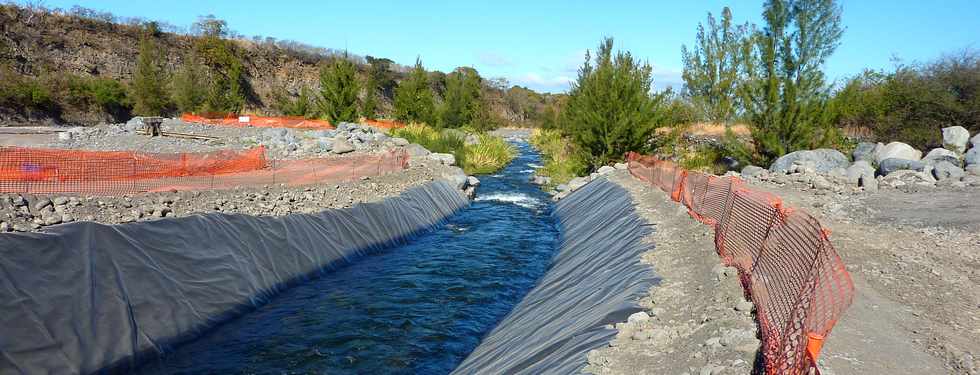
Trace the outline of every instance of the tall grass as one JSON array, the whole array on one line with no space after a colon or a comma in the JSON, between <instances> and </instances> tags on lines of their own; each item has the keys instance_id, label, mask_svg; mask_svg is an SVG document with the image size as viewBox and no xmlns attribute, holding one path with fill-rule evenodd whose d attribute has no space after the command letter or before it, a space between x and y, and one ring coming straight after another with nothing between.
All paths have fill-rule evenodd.
<instances>
[{"instance_id":1,"label":"tall grass","mask_svg":"<svg viewBox=\"0 0 980 375\"><path fill-rule=\"evenodd\" d=\"M532 134L530 142L544 157L544 166L537 171L538 175L546 176L551 178L551 182L548 187L553 187L557 185L566 183L577 176L584 175L588 170L588 163L583 156L580 150L576 149L571 143L564 139L558 130L549 130L535 129Z\"/></svg>"},{"instance_id":2,"label":"tall grass","mask_svg":"<svg viewBox=\"0 0 980 375\"><path fill-rule=\"evenodd\" d=\"M433 152L454 154L457 164L468 174L482 174L493 173L507 165L516 155L516 150L502 138L485 134L478 135L480 143L473 145L466 145L465 138L461 132L440 131L423 124L412 123L404 127L391 130L391 136L404 138L411 142L416 143Z\"/></svg>"}]
</instances>

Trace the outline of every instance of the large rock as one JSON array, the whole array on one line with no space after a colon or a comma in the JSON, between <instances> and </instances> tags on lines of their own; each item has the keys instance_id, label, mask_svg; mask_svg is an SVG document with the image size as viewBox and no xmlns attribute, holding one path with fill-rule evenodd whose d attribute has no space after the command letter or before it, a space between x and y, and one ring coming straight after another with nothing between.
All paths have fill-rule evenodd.
<instances>
[{"instance_id":1,"label":"large rock","mask_svg":"<svg viewBox=\"0 0 980 375\"><path fill-rule=\"evenodd\" d=\"M972 148L966 153L964 158L966 165L971 165L980 164L980 146Z\"/></svg>"},{"instance_id":2,"label":"large rock","mask_svg":"<svg viewBox=\"0 0 980 375\"><path fill-rule=\"evenodd\" d=\"M885 159L898 159L918 161L922 156L922 152L913 148L909 145L901 142L892 142L879 148L875 156L875 161L880 165Z\"/></svg>"},{"instance_id":3,"label":"large rock","mask_svg":"<svg viewBox=\"0 0 980 375\"><path fill-rule=\"evenodd\" d=\"M856 160L851 166L847 168L845 175L848 183L854 185L859 185L861 177L870 176L873 180L875 172L874 168L868 160Z\"/></svg>"},{"instance_id":4,"label":"large rock","mask_svg":"<svg viewBox=\"0 0 980 375\"><path fill-rule=\"evenodd\" d=\"M458 188L456 189L462 190L465 188L468 181L468 177L461 168L457 167L451 167L442 173L442 177Z\"/></svg>"},{"instance_id":5,"label":"large rock","mask_svg":"<svg viewBox=\"0 0 980 375\"><path fill-rule=\"evenodd\" d=\"M852 153L853 159L856 162L860 160L864 160L870 163L875 163L875 153L882 144L878 144L867 142L860 142L855 148Z\"/></svg>"},{"instance_id":6,"label":"large rock","mask_svg":"<svg viewBox=\"0 0 980 375\"><path fill-rule=\"evenodd\" d=\"M408 154L411 158L415 158L424 157L428 156L431 152L427 149L420 145L412 143L405 147Z\"/></svg>"},{"instance_id":7,"label":"large rock","mask_svg":"<svg viewBox=\"0 0 980 375\"><path fill-rule=\"evenodd\" d=\"M756 178L761 176L767 172L764 168L758 166L752 165L748 165L741 170L741 175L748 178Z\"/></svg>"},{"instance_id":8,"label":"large rock","mask_svg":"<svg viewBox=\"0 0 980 375\"><path fill-rule=\"evenodd\" d=\"M960 126L953 126L942 129L943 144L945 148L956 151L958 153L963 153L966 149L967 143L969 140L969 132L964 128Z\"/></svg>"},{"instance_id":9,"label":"large rock","mask_svg":"<svg viewBox=\"0 0 980 375\"><path fill-rule=\"evenodd\" d=\"M577 177L569 181L568 185L570 189L570 190L574 191L584 186L590 182L590 178L586 177Z\"/></svg>"},{"instance_id":10,"label":"large rock","mask_svg":"<svg viewBox=\"0 0 980 375\"><path fill-rule=\"evenodd\" d=\"M953 164L947 161L941 161L934 165L933 174L937 180L942 181L942 180L951 179L958 180L962 178L966 175L964 170Z\"/></svg>"},{"instance_id":11,"label":"large rock","mask_svg":"<svg viewBox=\"0 0 980 375\"><path fill-rule=\"evenodd\" d=\"M611 173L615 171L615 167L606 166L602 166L596 171L601 175L605 175Z\"/></svg>"},{"instance_id":12,"label":"large rock","mask_svg":"<svg viewBox=\"0 0 980 375\"><path fill-rule=\"evenodd\" d=\"M342 154L351 152L355 150L355 146L346 140L340 137L336 137L332 143L331 151L336 154Z\"/></svg>"},{"instance_id":13,"label":"large rock","mask_svg":"<svg viewBox=\"0 0 980 375\"><path fill-rule=\"evenodd\" d=\"M451 154L445 153L431 153L429 156L430 159L438 161L444 165L451 166L455 165L455 156Z\"/></svg>"},{"instance_id":14,"label":"large rock","mask_svg":"<svg viewBox=\"0 0 980 375\"><path fill-rule=\"evenodd\" d=\"M973 148L977 148L980 147L980 132L970 139L970 143L971 143Z\"/></svg>"},{"instance_id":15,"label":"large rock","mask_svg":"<svg viewBox=\"0 0 980 375\"><path fill-rule=\"evenodd\" d=\"M805 150L793 152L785 155L777 159L769 168L770 172L784 174L789 172L792 165L796 164L812 166L816 172L825 173L836 168L847 168L849 164L848 158L843 154L836 150L830 149L818 149L816 150Z\"/></svg>"},{"instance_id":16,"label":"large rock","mask_svg":"<svg viewBox=\"0 0 980 375\"><path fill-rule=\"evenodd\" d=\"M925 164L930 165L934 165L941 161L946 161L950 163L955 165L959 165L960 163L959 155L952 151L942 148L936 148L928 152L922 160Z\"/></svg>"},{"instance_id":17,"label":"large rock","mask_svg":"<svg viewBox=\"0 0 980 375\"><path fill-rule=\"evenodd\" d=\"M882 160L879 164L879 174L885 176L897 171L904 170L923 171L925 167L924 163L920 161L897 158L889 158Z\"/></svg>"},{"instance_id":18,"label":"large rock","mask_svg":"<svg viewBox=\"0 0 980 375\"><path fill-rule=\"evenodd\" d=\"M405 138L395 137L396 138L391 138L391 141L397 146L403 147L409 145L409 141Z\"/></svg>"},{"instance_id":19,"label":"large rock","mask_svg":"<svg viewBox=\"0 0 980 375\"><path fill-rule=\"evenodd\" d=\"M980 164L974 164L968 166L964 168L965 173L976 176L980 176Z\"/></svg>"}]
</instances>

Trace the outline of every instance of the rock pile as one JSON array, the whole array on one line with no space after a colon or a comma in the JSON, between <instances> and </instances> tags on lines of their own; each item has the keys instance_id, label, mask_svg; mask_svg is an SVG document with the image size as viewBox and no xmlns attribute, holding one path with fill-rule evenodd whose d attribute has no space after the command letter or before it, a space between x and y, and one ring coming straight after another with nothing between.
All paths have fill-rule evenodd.
<instances>
[{"instance_id":1,"label":"rock pile","mask_svg":"<svg viewBox=\"0 0 980 375\"><path fill-rule=\"evenodd\" d=\"M256 136L243 138L243 142L267 147L271 153L287 156L293 156L314 157L325 154L342 154L357 151L367 151L404 146L408 145L408 141L402 138L392 138L378 129L367 125L342 122L333 130L326 130L308 131L283 128L276 128L266 129Z\"/></svg>"},{"instance_id":2,"label":"rock pile","mask_svg":"<svg viewBox=\"0 0 980 375\"><path fill-rule=\"evenodd\" d=\"M780 157L767 169L755 166L747 166L741 170L741 176L753 180L769 181L781 184L802 184L813 189L840 192L877 191L880 186L910 190L915 190L946 186L955 188L980 187L980 133L970 140L968 131L964 128L956 126L942 129L944 147L931 150L923 156L923 152L901 142L881 143L859 143L852 152L853 163L843 154L835 150L825 149L797 151Z\"/></svg>"}]
</instances>

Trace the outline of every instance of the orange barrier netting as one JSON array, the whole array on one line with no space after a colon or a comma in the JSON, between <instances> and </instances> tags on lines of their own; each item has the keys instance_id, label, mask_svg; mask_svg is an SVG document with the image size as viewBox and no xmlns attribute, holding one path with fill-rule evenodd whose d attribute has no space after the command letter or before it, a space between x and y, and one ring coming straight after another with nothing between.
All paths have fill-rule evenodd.
<instances>
[{"instance_id":1,"label":"orange barrier netting","mask_svg":"<svg viewBox=\"0 0 980 375\"><path fill-rule=\"evenodd\" d=\"M392 120L376 119L378 120L365 120L364 123L371 126L379 128L390 129L394 129L401 128L405 126L405 124Z\"/></svg>"},{"instance_id":2,"label":"orange barrier netting","mask_svg":"<svg viewBox=\"0 0 980 375\"><path fill-rule=\"evenodd\" d=\"M248 186L279 184L295 186L315 183L353 181L366 176L376 176L407 168L408 155L402 150L377 154L325 159L292 160L286 161L266 160L263 147L243 152L223 151L204 153L154 154L125 151L115 152L12 148L0 146L0 193L72 193L99 194L127 194L156 191L226 189Z\"/></svg>"},{"instance_id":3,"label":"orange barrier netting","mask_svg":"<svg viewBox=\"0 0 980 375\"><path fill-rule=\"evenodd\" d=\"M828 233L817 220L805 212L786 207L778 197L768 193L751 190L736 177L722 177L687 171L671 162L631 153L627 155L630 174L668 193L673 200L684 204L692 217L703 223L714 227L716 250L726 265L738 268L745 294L755 303L761 335L763 360L766 374L809 374L811 369L819 374L816 363L823 341L853 299L854 287L848 272L828 238Z\"/></svg>"},{"instance_id":4,"label":"orange barrier netting","mask_svg":"<svg viewBox=\"0 0 980 375\"><path fill-rule=\"evenodd\" d=\"M229 126L234 127L260 127L283 128L311 129L320 130L330 130L335 128L328 121L322 120L313 120L295 116L281 117L243 116L235 115L205 116L186 113L181 116L181 121L213 125Z\"/></svg>"}]
</instances>

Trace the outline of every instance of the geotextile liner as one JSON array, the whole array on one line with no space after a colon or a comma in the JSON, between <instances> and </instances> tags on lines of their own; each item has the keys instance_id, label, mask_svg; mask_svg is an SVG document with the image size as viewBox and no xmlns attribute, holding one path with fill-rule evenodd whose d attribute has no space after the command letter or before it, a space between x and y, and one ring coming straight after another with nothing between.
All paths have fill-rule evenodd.
<instances>
[{"instance_id":1,"label":"geotextile liner","mask_svg":"<svg viewBox=\"0 0 980 375\"><path fill-rule=\"evenodd\" d=\"M296 214L283 217L211 214L120 225L81 222L51 227L44 233L0 234L0 373L60 374L126 370L167 350L170 346L197 336L221 322L260 306L283 288L330 267L342 264L373 250L391 246L437 224L469 202L449 183L439 181L415 188L381 202L360 204L348 209L327 210L317 214Z\"/></svg>"},{"instance_id":2,"label":"geotextile liner","mask_svg":"<svg viewBox=\"0 0 980 375\"><path fill-rule=\"evenodd\" d=\"M479 346L454 370L454 374L492 373L497 374L577 374L587 363L587 352L608 344L617 333L609 325L626 320L629 315L641 310L636 303L658 279L649 265L640 264L641 255L654 247L642 239L651 232L650 226L635 213L630 194L621 187L605 179L598 179L560 201L554 212L559 221L561 236L560 246L549 270L536 286L481 342Z\"/></svg>"}]
</instances>

